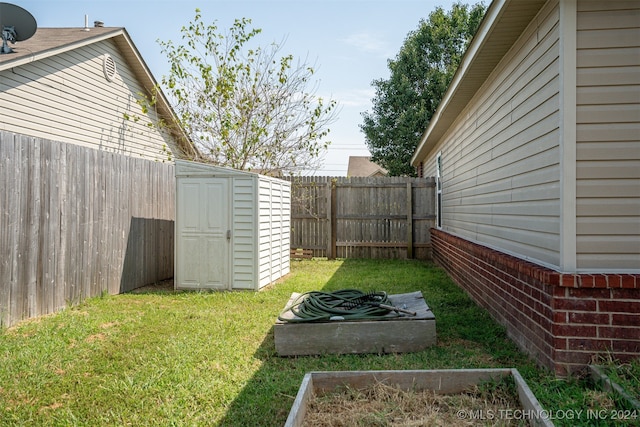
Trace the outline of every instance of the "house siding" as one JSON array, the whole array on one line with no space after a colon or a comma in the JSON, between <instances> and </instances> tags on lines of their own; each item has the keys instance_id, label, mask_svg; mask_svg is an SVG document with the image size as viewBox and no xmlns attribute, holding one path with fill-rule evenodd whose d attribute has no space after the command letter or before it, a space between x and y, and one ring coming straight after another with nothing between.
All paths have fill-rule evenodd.
<instances>
[{"instance_id":1,"label":"house siding","mask_svg":"<svg viewBox=\"0 0 640 427\"><path fill-rule=\"evenodd\" d=\"M549 1L533 20L451 127L423 164L424 176L435 176L435 158L438 152L442 152L443 192L443 230L453 234L552 266L559 265L560 242L559 211L560 190L559 137L559 10L557 1Z\"/></svg>"},{"instance_id":2,"label":"house siding","mask_svg":"<svg viewBox=\"0 0 640 427\"><path fill-rule=\"evenodd\" d=\"M158 122L158 117L153 110L144 116L136 100L140 94L148 92L141 85L113 40L105 40L0 72L0 103L5 117L10 118L0 122L0 130L56 140L101 150L159 161L170 160L178 150L170 134L148 124ZM117 73L111 82L106 79L103 72L103 56L108 53L116 63ZM136 116L141 119L133 120Z\"/></svg>"},{"instance_id":3,"label":"house siding","mask_svg":"<svg viewBox=\"0 0 640 427\"><path fill-rule=\"evenodd\" d=\"M577 269L620 270L640 268L640 155L640 3L633 1L586 2L578 2L577 25L577 197Z\"/></svg>"},{"instance_id":4,"label":"house siding","mask_svg":"<svg viewBox=\"0 0 640 427\"><path fill-rule=\"evenodd\" d=\"M444 216L442 230L431 229L433 259L466 291L504 326L516 343L540 363L562 376L581 371L595 358L604 355L624 362L640 356L640 267L640 202L640 58L639 3L628 1L548 1L466 107L422 163L422 175L435 175L435 157L442 152ZM461 227L460 209L479 225ZM502 228L488 236L479 231L488 230L487 217ZM532 243L514 248L513 235ZM488 178L498 190L486 192ZM510 148L499 153L497 146ZM542 64L532 62L539 57Z\"/></svg>"}]
</instances>

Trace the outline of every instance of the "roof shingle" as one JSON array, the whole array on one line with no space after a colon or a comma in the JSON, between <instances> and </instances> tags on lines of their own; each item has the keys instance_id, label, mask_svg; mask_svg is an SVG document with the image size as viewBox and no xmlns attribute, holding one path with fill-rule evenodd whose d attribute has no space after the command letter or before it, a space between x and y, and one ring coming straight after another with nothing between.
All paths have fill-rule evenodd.
<instances>
[{"instance_id":1,"label":"roof shingle","mask_svg":"<svg viewBox=\"0 0 640 427\"><path fill-rule=\"evenodd\" d=\"M14 63L22 63L26 59L30 57L35 60L39 57L45 57L59 50L64 50L73 46L78 45L88 44L98 40L107 38L124 31L124 29L119 27L90 27L86 32L84 28L39 28L33 36L27 40L8 45L13 49L14 53L0 54L0 69L5 69L14 65Z\"/></svg>"}]
</instances>

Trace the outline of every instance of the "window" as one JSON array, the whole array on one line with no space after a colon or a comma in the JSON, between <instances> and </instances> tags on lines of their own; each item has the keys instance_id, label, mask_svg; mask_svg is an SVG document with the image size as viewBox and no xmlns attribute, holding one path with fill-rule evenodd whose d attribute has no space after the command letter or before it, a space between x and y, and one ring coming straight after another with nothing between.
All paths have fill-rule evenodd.
<instances>
[{"instance_id":1,"label":"window","mask_svg":"<svg viewBox=\"0 0 640 427\"><path fill-rule=\"evenodd\" d=\"M438 152L436 160L436 227L441 230L442 227L442 167L441 152Z\"/></svg>"}]
</instances>

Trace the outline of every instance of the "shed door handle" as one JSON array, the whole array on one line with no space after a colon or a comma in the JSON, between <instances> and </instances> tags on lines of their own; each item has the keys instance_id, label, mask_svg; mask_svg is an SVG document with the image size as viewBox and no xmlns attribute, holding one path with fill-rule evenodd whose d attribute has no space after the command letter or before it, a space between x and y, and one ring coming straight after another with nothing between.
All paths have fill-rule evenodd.
<instances>
[{"instance_id":1,"label":"shed door handle","mask_svg":"<svg viewBox=\"0 0 640 427\"><path fill-rule=\"evenodd\" d=\"M226 235L227 240L230 240L231 238L231 230L227 230Z\"/></svg>"}]
</instances>

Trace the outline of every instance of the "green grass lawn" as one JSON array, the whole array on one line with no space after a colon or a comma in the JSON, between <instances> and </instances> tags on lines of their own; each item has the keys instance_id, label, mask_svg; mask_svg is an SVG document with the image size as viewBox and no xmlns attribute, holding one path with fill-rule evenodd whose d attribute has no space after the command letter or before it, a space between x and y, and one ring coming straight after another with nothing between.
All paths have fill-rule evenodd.
<instances>
[{"instance_id":1,"label":"green grass lawn","mask_svg":"<svg viewBox=\"0 0 640 427\"><path fill-rule=\"evenodd\" d=\"M515 347L504 331L439 269L428 263L402 260L293 261L291 274L282 282L260 292L177 292L159 290L94 298L56 314L31 320L0 332L0 425L57 426L134 425L172 426L215 425L238 426L278 426L283 425L305 372L321 370L428 369L494 367L517 367L546 410L564 410L611 409L611 399L604 393L593 391L584 379L562 380L539 368ZM436 317L438 344L422 352L393 355L334 355L280 359L276 354L273 337L273 324L292 293L313 290L335 290L344 288L385 291L394 294L420 290ZM621 425L608 421L597 424L585 419L555 420L556 425Z\"/></svg>"}]
</instances>

